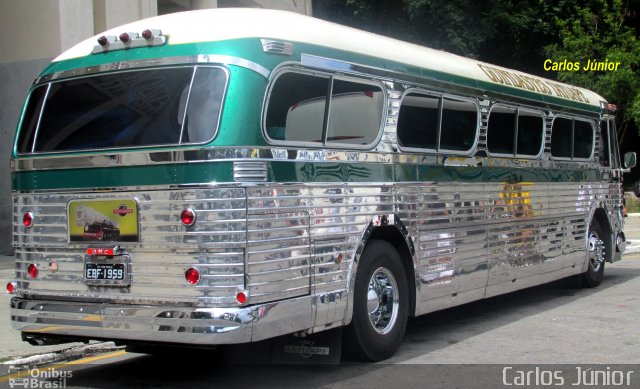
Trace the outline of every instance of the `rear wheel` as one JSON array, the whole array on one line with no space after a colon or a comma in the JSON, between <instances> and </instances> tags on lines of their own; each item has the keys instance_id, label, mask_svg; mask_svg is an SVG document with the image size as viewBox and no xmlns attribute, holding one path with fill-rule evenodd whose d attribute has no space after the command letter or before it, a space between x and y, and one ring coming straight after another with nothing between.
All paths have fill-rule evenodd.
<instances>
[{"instance_id":1,"label":"rear wheel","mask_svg":"<svg viewBox=\"0 0 640 389\"><path fill-rule=\"evenodd\" d=\"M602 228L597 220L593 220L589 230L588 240L587 244L588 246L589 264L586 272L581 275L582 282L583 286L592 288L598 286L602 281L604 274L605 262L606 244L602 239L604 236Z\"/></svg>"},{"instance_id":2,"label":"rear wheel","mask_svg":"<svg viewBox=\"0 0 640 389\"><path fill-rule=\"evenodd\" d=\"M346 357L353 359L367 361L378 361L391 357L402 342L407 323L408 309L408 290L406 274L399 255L393 246L386 241L374 240L367 245L361 257L356 276L354 287L354 293L353 316L351 324L346 328L343 334L343 352Z\"/></svg>"}]
</instances>

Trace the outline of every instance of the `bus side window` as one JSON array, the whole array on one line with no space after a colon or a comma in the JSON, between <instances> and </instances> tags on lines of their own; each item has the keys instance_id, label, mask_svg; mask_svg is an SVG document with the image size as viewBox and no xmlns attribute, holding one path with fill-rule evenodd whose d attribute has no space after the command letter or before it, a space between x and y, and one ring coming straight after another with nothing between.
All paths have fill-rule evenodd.
<instances>
[{"instance_id":1,"label":"bus side window","mask_svg":"<svg viewBox=\"0 0 640 389\"><path fill-rule=\"evenodd\" d=\"M487 140L487 148L490 153L495 154L515 155L515 133L517 113L516 109L498 106L491 108L488 121Z\"/></svg>"},{"instance_id":2,"label":"bus side window","mask_svg":"<svg viewBox=\"0 0 640 389\"><path fill-rule=\"evenodd\" d=\"M545 126L543 116L540 112L521 110L518 113L518 124L516 148L516 154L519 155L534 157L539 155L542 149Z\"/></svg>"},{"instance_id":3,"label":"bus side window","mask_svg":"<svg viewBox=\"0 0 640 389\"><path fill-rule=\"evenodd\" d=\"M568 158L572 158L572 120L563 117L559 117L553 120L551 142L551 154L553 157Z\"/></svg>"},{"instance_id":4,"label":"bus side window","mask_svg":"<svg viewBox=\"0 0 640 389\"><path fill-rule=\"evenodd\" d=\"M574 120L574 149L573 156L574 158L587 159L592 156L594 140L594 131L591 122L580 120Z\"/></svg>"},{"instance_id":5,"label":"bus side window","mask_svg":"<svg viewBox=\"0 0 640 389\"><path fill-rule=\"evenodd\" d=\"M28 99L23 120L20 127L20 131L17 149L18 153L27 153L31 152L35 136L36 129L46 94L48 86L44 85L45 86L40 86L32 91Z\"/></svg>"},{"instance_id":6,"label":"bus side window","mask_svg":"<svg viewBox=\"0 0 640 389\"><path fill-rule=\"evenodd\" d=\"M430 149L434 150L437 149L438 130L439 122L440 100L438 97L414 93L410 93L403 98L398 117L397 130L398 141L400 146L410 148Z\"/></svg>"},{"instance_id":7,"label":"bus side window","mask_svg":"<svg viewBox=\"0 0 640 389\"><path fill-rule=\"evenodd\" d=\"M198 68L194 77L189 97L181 143L202 143L212 139L218 124L223 98L225 91L226 74L218 68Z\"/></svg>"},{"instance_id":8,"label":"bus side window","mask_svg":"<svg viewBox=\"0 0 640 389\"><path fill-rule=\"evenodd\" d=\"M272 88L269 98L265 124L268 137L274 140L286 141L313 142L322 143L325 109L330 82L330 77L290 72L283 74L277 78Z\"/></svg>"},{"instance_id":9,"label":"bus side window","mask_svg":"<svg viewBox=\"0 0 640 389\"><path fill-rule=\"evenodd\" d=\"M378 137L383 111L384 96L380 87L368 84L335 79L333 82L329 120L327 131L327 143L366 145L370 144Z\"/></svg>"},{"instance_id":10,"label":"bus side window","mask_svg":"<svg viewBox=\"0 0 640 389\"><path fill-rule=\"evenodd\" d=\"M477 106L470 101L464 101L447 98L443 98L443 103L441 127L440 140L440 150L469 152L474 146L478 129L478 118L479 114Z\"/></svg>"},{"instance_id":11,"label":"bus side window","mask_svg":"<svg viewBox=\"0 0 640 389\"><path fill-rule=\"evenodd\" d=\"M600 157L601 165L606 167L610 167L610 162L609 139L609 133L607 125L607 122L603 120L600 123L600 141L601 139L600 146L601 146Z\"/></svg>"}]
</instances>

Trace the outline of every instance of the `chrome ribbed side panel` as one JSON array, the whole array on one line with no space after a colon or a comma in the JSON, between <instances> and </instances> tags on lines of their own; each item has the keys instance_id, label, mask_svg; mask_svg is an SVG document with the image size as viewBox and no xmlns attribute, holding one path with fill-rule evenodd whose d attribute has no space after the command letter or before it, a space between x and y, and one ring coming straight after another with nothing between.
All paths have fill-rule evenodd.
<instances>
[{"instance_id":1,"label":"chrome ribbed side panel","mask_svg":"<svg viewBox=\"0 0 640 389\"><path fill-rule=\"evenodd\" d=\"M309 215L305 212L277 212L272 211L267 213L250 213L247 224L247 236L246 282L251 303L264 302L310 294L311 284L311 252L309 234Z\"/></svg>"},{"instance_id":2,"label":"chrome ribbed side panel","mask_svg":"<svg viewBox=\"0 0 640 389\"><path fill-rule=\"evenodd\" d=\"M183 302L209 304L235 304L236 291L244 289L244 251L246 240L246 204L244 188L229 189L212 189L108 193L40 194L14 194L14 242L16 246L18 291L25 294L55 296L77 299L102 299L111 301L140 303L153 302ZM83 281L85 248L93 244L68 243L66 215L68 202L75 199L133 199L138 202L140 241L117 243L131 258L131 287L113 287L86 285ZM198 216L198 223L190 228L182 225L179 218L181 210L188 207L194 209ZM186 285L184 273L190 266L200 269L201 281L197 286ZM34 227L28 229L23 227L18 219L27 209L35 213ZM39 269L38 280L30 280L25 273L29 263L36 263ZM97 246L111 245L105 242Z\"/></svg>"},{"instance_id":3,"label":"chrome ribbed side panel","mask_svg":"<svg viewBox=\"0 0 640 389\"><path fill-rule=\"evenodd\" d=\"M348 292L348 282L357 248L369 223L377 216L395 214L406 227L415 249L414 264L418 300L416 310L420 313L455 304L457 294L471 293L478 298L509 287L516 281L553 272L565 274L564 270L585 263L585 240L590 216L599 201L612 202L619 190L606 184L554 183L492 183L427 182L386 184L249 184L247 188L175 190L94 194L20 194L14 196L14 216L33 209L37 221L30 231L25 230L16 216L14 221L15 241L18 253L18 275L20 292L77 298L91 298L138 303L157 301L212 304L235 304L237 290L248 290L249 305L310 295L315 306L315 325L320 326L343 320ZM122 245L132 256L133 283L131 287L118 289L85 285L82 281L83 245L68 245L66 226L66 203L76 198L137 198L140 214L140 243ZM183 271L192 266L200 268L204 278L198 287L186 286ZM198 223L192 227L183 227L178 214L186 206L198 212ZM26 266L33 261L41 265L42 279L27 281ZM47 268L53 260L60 268L54 273Z\"/></svg>"}]
</instances>

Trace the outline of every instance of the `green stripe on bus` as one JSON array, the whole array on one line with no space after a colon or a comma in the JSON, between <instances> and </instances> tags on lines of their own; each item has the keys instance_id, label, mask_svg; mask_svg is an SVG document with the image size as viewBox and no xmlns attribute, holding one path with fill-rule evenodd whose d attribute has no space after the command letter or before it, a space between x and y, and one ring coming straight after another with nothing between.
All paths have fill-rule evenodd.
<instances>
[{"instance_id":1,"label":"green stripe on bus","mask_svg":"<svg viewBox=\"0 0 640 389\"><path fill-rule=\"evenodd\" d=\"M538 182L598 182L600 178L599 170L567 170L532 168L515 169L509 168L465 167L394 164L315 162L289 161L274 161L267 164L269 180L278 183L312 183L323 182L373 183L390 184L396 182L462 182L469 183ZM12 189L18 191L110 188L125 187L229 183L233 181L233 162L228 161L211 162L121 167L45 170L29 172L16 172L12 174Z\"/></svg>"}]
</instances>

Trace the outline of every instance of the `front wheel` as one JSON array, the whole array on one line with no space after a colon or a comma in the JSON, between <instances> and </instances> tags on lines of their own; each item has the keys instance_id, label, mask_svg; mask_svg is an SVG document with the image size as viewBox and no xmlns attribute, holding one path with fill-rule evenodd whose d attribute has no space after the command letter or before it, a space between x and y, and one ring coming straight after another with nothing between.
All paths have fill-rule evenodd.
<instances>
[{"instance_id":1,"label":"front wheel","mask_svg":"<svg viewBox=\"0 0 640 389\"><path fill-rule=\"evenodd\" d=\"M363 253L357 270L354 288L353 318L351 323L346 328L343 334L343 351L346 357L353 359L367 361L378 361L388 358L393 355L401 343L405 332L407 322L409 298L406 274L399 255L393 246L386 241L374 240L368 244Z\"/></svg>"},{"instance_id":2,"label":"front wheel","mask_svg":"<svg viewBox=\"0 0 640 389\"><path fill-rule=\"evenodd\" d=\"M600 284L604 275L605 261L606 245L602 238L604 237L602 228L601 227L597 220L594 220L590 226L588 238L588 246L589 264L586 272L581 275L582 283L585 287L593 288Z\"/></svg>"}]
</instances>

